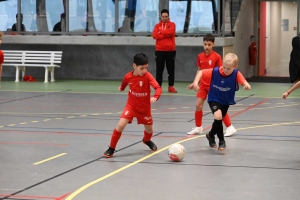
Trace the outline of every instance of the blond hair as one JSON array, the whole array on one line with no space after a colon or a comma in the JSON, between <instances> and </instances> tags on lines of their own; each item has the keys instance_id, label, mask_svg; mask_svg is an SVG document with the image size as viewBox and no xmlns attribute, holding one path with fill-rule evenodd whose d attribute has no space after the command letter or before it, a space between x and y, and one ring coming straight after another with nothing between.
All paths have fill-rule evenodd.
<instances>
[{"instance_id":1,"label":"blond hair","mask_svg":"<svg viewBox=\"0 0 300 200\"><path fill-rule=\"evenodd\" d=\"M236 54L232 53L229 53L225 55L223 62L224 65L228 65L233 66L236 68L238 64L238 58Z\"/></svg>"}]
</instances>

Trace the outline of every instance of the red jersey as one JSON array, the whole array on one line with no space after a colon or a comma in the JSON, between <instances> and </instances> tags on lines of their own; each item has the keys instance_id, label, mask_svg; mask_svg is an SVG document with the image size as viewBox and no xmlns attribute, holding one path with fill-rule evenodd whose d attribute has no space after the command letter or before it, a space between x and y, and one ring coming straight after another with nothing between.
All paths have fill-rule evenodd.
<instances>
[{"instance_id":1,"label":"red jersey","mask_svg":"<svg viewBox=\"0 0 300 200\"><path fill-rule=\"evenodd\" d=\"M127 105L125 106L130 106L134 110L139 113L147 113L151 112L150 93L150 86L151 86L155 89L155 93L153 97L157 98L158 100L161 95L162 91L162 90L160 86L152 75L148 72L146 72L144 76L135 76L133 75L133 71L131 71L124 76L120 89L123 91L126 87L128 84L129 86Z\"/></svg>"},{"instance_id":2,"label":"red jersey","mask_svg":"<svg viewBox=\"0 0 300 200\"><path fill-rule=\"evenodd\" d=\"M173 51L176 49L175 36L176 26L174 22L169 21L165 23L164 24L161 20L158 24L156 24L153 30L152 36L156 41L156 50L159 51Z\"/></svg>"},{"instance_id":3,"label":"red jersey","mask_svg":"<svg viewBox=\"0 0 300 200\"><path fill-rule=\"evenodd\" d=\"M208 55L207 56L205 52L198 54L197 61L197 65L200 70L206 69L213 68L217 66L219 67L223 65L222 63L222 59L220 55L214 51L213 51Z\"/></svg>"},{"instance_id":4,"label":"red jersey","mask_svg":"<svg viewBox=\"0 0 300 200\"><path fill-rule=\"evenodd\" d=\"M203 87L207 87L209 88L210 86L212 75L213 68L209 69L202 70L202 76L200 82L200 86ZM236 80L237 80L238 83L242 85L246 80L242 74L238 71ZM223 67L222 65L219 69L219 71L222 76L227 76L224 74ZM205 84L208 83L210 84Z\"/></svg>"},{"instance_id":5,"label":"red jersey","mask_svg":"<svg viewBox=\"0 0 300 200\"><path fill-rule=\"evenodd\" d=\"M4 55L3 51L0 50L0 63L1 65L4 61Z\"/></svg>"}]
</instances>

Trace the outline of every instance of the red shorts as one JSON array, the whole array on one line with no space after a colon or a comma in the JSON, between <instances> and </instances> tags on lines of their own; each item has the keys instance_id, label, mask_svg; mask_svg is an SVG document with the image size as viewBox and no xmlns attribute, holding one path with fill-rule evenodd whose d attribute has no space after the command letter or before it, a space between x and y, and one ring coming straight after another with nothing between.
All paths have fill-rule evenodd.
<instances>
[{"instance_id":1,"label":"red shorts","mask_svg":"<svg viewBox=\"0 0 300 200\"><path fill-rule=\"evenodd\" d=\"M1 65L4 61L4 55L3 51L0 50L0 63Z\"/></svg>"},{"instance_id":2,"label":"red shorts","mask_svg":"<svg viewBox=\"0 0 300 200\"><path fill-rule=\"evenodd\" d=\"M204 87L202 88L201 86L200 88L196 95L197 97L202 99L205 100L206 100L208 94L209 88L208 87Z\"/></svg>"},{"instance_id":3,"label":"red shorts","mask_svg":"<svg viewBox=\"0 0 300 200\"><path fill-rule=\"evenodd\" d=\"M128 107L126 106L123 111L121 115L121 118L124 118L129 120L129 124L130 122L131 124L134 117L137 118L137 122L138 124L151 125L153 124L153 121L151 112L147 114L142 114L135 111L130 107Z\"/></svg>"}]
</instances>

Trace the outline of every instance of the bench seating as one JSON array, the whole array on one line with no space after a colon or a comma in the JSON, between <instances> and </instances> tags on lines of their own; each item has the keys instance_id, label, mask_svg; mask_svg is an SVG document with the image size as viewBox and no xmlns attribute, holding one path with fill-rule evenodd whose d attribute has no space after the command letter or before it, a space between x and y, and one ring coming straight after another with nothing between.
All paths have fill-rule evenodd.
<instances>
[{"instance_id":1,"label":"bench seating","mask_svg":"<svg viewBox=\"0 0 300 200\"><path fill-rule=\"evenodd\" d=\"M12 66L16 67L16 73L15 82L19 82L19 73L21 70L22 74L22 81L25 75L25 71L26 67L44 67L45 69L45 78L44 82L47 83L48 81L48 75L50 71L51 77L51 82L55 82L54 73L54 68L59 67L60 67L62 56L62 51L32 51L12 50L3 50L4 54L4 61L3 66Z\"/></svg>"}]
</instances>

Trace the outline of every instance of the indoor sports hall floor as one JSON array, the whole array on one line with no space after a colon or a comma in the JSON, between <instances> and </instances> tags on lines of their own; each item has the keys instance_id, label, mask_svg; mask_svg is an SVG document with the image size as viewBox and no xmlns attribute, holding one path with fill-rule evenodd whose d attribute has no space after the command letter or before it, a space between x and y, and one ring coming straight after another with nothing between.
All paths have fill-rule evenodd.
<instances>
[{"instance_id":1,"label":"indoor sports hall floor","mask_svg":"<svg viewBox=\"0 0 300 200\"><path fill-rule=\"evenodd\" d=\"M159 150L153 153L141 141L143 134L143 126L135 123L127 126L119 142L114 157L107 159L101 155L107 150L112 131L116 125L127 98L127 92L119 93L118 88L120 81L100 81L58 80L54 83L35 82L31 83L24 82L16 83L11 80L6 80L1 82L0 100L0 199L61 200L151 200L200 200L250 200L257 199L266 200L299 199L300 189L300 90L296 91L285 101L281 99L281 94L293 85L286 83L251 83L253 89L245 92L241 87L236 96L237 104L229 108L229 115L238 132L226 140L227 147L225 151L220 152L209 147L207 139L202 135L187 137L186 133L194 127L194 115L195 93L185 89L188 83L176 83L177 94L166 93L167 83L163 83L163 94L157 103L153 103L154 133L153 141L157 144ZM186 155L182 162L173 162L168 159L167 150L170 145L179 141L186 149ZM206 133L210 128L213 118L205 102L203 123Z\"/></svg>"}]
</instances>

